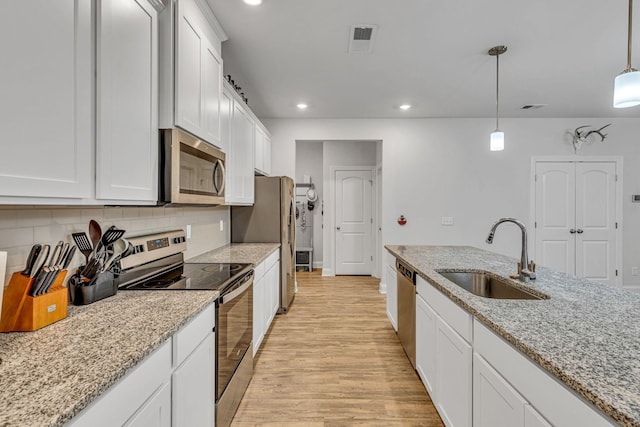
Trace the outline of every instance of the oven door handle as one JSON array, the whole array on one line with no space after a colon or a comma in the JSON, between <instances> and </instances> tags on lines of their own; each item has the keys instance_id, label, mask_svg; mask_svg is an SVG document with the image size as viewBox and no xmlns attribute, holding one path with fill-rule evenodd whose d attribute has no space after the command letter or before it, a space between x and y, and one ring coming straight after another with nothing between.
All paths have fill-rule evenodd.
<instances>
[{"instance_id":1,"label":"oven door handle","mask_svg":"<svg viewBox=\"0 0 640 427\"><path fill-rule=\"evenodd\" d=\"M250 287L254 284L252 279L253 275L251 275L251 279L247 280L243 285L226 294L225 294L220 297L220 304L224 304L231 301L239 296L243 293Z\"/></svg>"}]
</instances>

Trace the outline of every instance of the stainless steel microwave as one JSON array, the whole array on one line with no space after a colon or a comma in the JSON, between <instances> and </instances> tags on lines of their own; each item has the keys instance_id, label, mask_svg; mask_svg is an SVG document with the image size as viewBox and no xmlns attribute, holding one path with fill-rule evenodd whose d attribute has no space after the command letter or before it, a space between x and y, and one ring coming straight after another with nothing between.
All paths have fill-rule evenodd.
<instances>
[{"instance_id":1,"label":"stainless steel microwave","mask_svg":"<svg viewBox=\"0 0 640 427\"><path fill-rule=\"evenodd\" d=\"M164 129L160 130L159 170L160 174L159 185L159 204L219 205L225 203L224 191L225 187L225 154L213 146L183 131L175 129Z\"/></svg>"}]
</instances>

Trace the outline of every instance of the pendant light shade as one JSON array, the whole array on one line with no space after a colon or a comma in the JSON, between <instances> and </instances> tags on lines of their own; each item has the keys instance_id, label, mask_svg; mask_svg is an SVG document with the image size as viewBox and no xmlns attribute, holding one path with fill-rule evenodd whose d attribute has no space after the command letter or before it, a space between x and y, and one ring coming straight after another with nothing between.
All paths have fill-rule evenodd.
<instances>
[{"instance_id":1,"label":"pendant light shade","mask_svg":"<svg viewBox=\"0 0 640 427\"><path fill-rule=\"evenodd\" d=\"M496 46L488 50L488 54L496 57L496 127L495 132L491 133L490 140L490 151L500 151L504 150L504 132L499 130L499 56L507 51L507 46Z\"/></svg>"},{"instance_id":2,"label":"pendant light shade","mask_svg":"<svg viewBox=\"0 0 640 427\"><path fill-rule=\"evenodd\" d=\"M628 38L627 61L627 65L625 70L615 78L614 89L614 95L613 106L616 108L626 108L640 105L640 72L631 66L632 32L633 0L629 0L628 21Z\"/></svg>"},{"instance_id":3,"label":"pendant light shade","mask_svg":"<svg viewBox=\"0 0 640 427\"><path fill-rule=\"evenodd\" d=\"M490 150L493 151L500 151L504 150L504 132L500 131L501 130L497 130L490 134Z\"/></svg>"}]
</instances>

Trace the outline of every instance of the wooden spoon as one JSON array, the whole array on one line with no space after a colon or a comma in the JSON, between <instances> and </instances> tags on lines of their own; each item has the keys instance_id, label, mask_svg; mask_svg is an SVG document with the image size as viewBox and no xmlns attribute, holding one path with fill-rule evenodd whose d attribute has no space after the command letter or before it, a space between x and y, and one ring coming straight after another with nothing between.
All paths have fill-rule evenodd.
<instances>
[{"instance_id":1,"label":"wooden spoon","mask_svg":"<svg viewBox=\"0 0 640 427\"><path fill-rule=\"evenodd\" d=\"M102 235L102 231L100 226L96 221L92 219L89 224L89 235L95 252L97 246L101 239Z\"/></svg>"}]
</instances>

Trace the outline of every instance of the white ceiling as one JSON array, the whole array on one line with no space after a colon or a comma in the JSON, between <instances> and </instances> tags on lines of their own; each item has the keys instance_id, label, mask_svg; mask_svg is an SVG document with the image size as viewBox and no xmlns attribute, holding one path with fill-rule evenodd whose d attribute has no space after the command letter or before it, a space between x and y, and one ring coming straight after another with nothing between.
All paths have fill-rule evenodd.
<instances>
[{"instance_id":1,"label":"white ceiling","mask_svg":"<svg viewBox=\"0 0 640 427\"><path fill-rule=\"evenodd\" d=\"M627 0L266 0L258 7L248 6L241 0L207 0L230 38L222 44L225 74L230 73L248 97L250 107L261 118L300 118L491 117L495 115L495 84L496 60L486 53L490 47L501 44L508 45L508 51L500 57L500 117L640 117L640 107L616 111L611 105L614 79L626 66ZM352 24L377 24L378 31L373 54L347 54L349 29ZM519 110L523 104L549 104L544 109L526 111ZM640 18L635 20L634 46L640 46ZM401 103L410 103L414 107L405 113L397 109ZM639 47L634 53L633 66L640 64ZM300 112L295 105L305 101L310 107Z\"/></svg>"}]
</instances>

